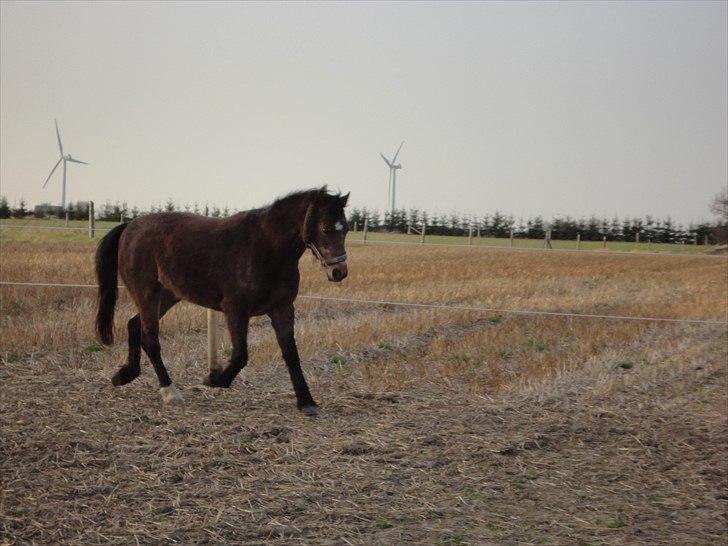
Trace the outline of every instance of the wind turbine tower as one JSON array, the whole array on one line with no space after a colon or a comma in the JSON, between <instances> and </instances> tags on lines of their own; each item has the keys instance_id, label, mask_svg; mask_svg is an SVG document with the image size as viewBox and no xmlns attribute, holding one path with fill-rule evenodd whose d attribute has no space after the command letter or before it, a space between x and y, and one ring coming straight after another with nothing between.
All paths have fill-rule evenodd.
<instances>
[{"instance_id":1,"label":"wind turbine tower","mask_svg":"<svg viewBox=\"0 0 728 546\"><path fill-rule=\"evenodd\" d=\"M62 198L61 199L61 208L65 211L66 199L66 184L67 162L77 163L87 165L88 163L75 159L70 154L64 155L64 153L57 121L55 121L55 125L59 147L60 157L58 161L52 169L42 187L45 188L53 174L61 162L63 162Z\"/></svg>"},{"instance_id":2,"label":"wind turbine tower","mask_svg":"<svg viewBox=\"0 0 728 546\"><path fill-rule=\"evenodd\" d=\"M389 168L389 177L388 200L388 205L393 216L396 206L396 171L402 168L401 164L397 164L396 161L399 153L403 145L404 141L402 142L394 155L392 161L388 160L380 151L380 155Z\"/></svg>"}]
</instances>

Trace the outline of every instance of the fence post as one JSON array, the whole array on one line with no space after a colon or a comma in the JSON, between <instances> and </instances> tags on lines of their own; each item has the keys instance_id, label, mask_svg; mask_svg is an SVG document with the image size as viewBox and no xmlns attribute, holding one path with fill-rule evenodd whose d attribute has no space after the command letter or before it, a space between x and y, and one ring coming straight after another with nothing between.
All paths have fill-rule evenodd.
<instances>
[{"instance_id":1,"label":"fence post","mask_svg":"<svg viewBox=\"0 0 728 546\"><path fill-rule=\"evenodd\" d=\"M426 223L423 222L422 224L421 237L420 243L422 246L425 242L426 227Z\"/></svg>"},{"instance_id":2,"label":"fence post","mask_svg":"<svg viewBox=\"0 0 728 546\"><path fill-rule=\"evenodd\" d=\"M696 247L698 243L698 236L696 235L694 235L693 242L693 243Z\"/></svg>"},{"instance_id":3,"label":"fence post","mask_svg":"<svg viewBox=\"0 0 728 546\"><path fill-rule=\"evenodd\" d=\"M354 230L352 231L357 232L358 224L359 223L355 221L354 224Z\"/></svg>"},{"instance_id":4,"label":"fence post","mask_svg":"<svg viewBox=\"0 0 728 546\"><path fill-rule=\"evenodd\" d=\"M69 221L69 213L67 210L65 213L65 227L68 227Z\"/></svg>"},{"instance_id":5,"label":"fence post","mask_svg":"<svg viewBox=\"0 0 728 546\"><path fill-rule=\"evenodd\" d=\"M90 200L88 205L89 223L89 237L94 239L95 235L95 223L94 202Z\"/></svg>"},{"instance_id":6,"label":"fence post","mask_svg":"<svg viewBox=\"0 0 728 546\"><path fill-rule=\"evenodd\" d=\"M579 233L577 233L576 240L576 249L579 250L580 248L581 234Z\"/></svg>"},{"instance_id":7,"label":"fence post","mask_svg":"<svg viewBox=\"0 0 728 546\"><path fill-rule=\"evenodd\" d=\"M469 225L468 236L468 245L472 247L473 237L472 238L473 233L472 224L470 227Z\"/></svg>"},{"instance_id":8,"label":"fence post","mask_svg":"<svg viewBox=\"0 0 728 546\"><path fill-rule=\"evenodd\" d=\"M551 239L551 229L548 229L545 234L544 240L542 244L542 248L546 248L550 249L552 248Z\"/></svg>"},{"instance_id":9,"label":"fence post","mask_svg":"<svg viewBox=\"0 0 728 546\"><path fill-rule=\"evenodd\" d=\"M651 237L649 238L648 239L648 250L651 250L652 248L652 241Z\"/></svg>"},{"instance_id":10,"label":"fence post","mask_svg":"<svg viewBox=\"0 0 728 546\"><path fill-rule=\"evenodd\" d=\"M509 236L510 242L509 241L510 247L512 247L514 246L514 230L512 229L511 228Z\"/></svg>"},{"instance_id":11,"label":"fence post","mask_svg":"<svg viewBox=\"0 0 728 546\"><path fill-rule=\"evenodd\" d=\"M477 229L477 238L481 238L481 229L479 226Z\"/></svg>"},{"instance_id":12,"label":"fence post","mask_svg":"<svg viewBox=\"0 0 728 546\"><path fill-rule=\"evenodd\" d=\"M368 218L365 218L364 222L363 233L363 244L366 244L368 231Z\"/></svg>"},{"instance_id":13,"label":"fence post","mask_svg":"<svg viewBox=\"0 0 728 546\"><path fill-rule=\"evenodd\" d=\"M640 241L640 236L639 232L636 232L635 237L635 241L638 245Z\"/></svg>"},{"instance_id":14,"label":"fence post","mask_svg":"<svg viewBox=\"0 0 728 546\"><path fill-rule=\"evenodd\" d=\"M217 317L214 310L207 308L207 322L208 344L208 366L211 372L214 369L218 368L217 359Z\"/></svg>"},{"instance_id":15,"label":"fence post","mask_svg":"<svg viewBox=\"0 0 728 546\"><path fill-rule=\"evenodd\" d=\"M606 248L607 237L605 234L603 237L603 248Z\"/></svg>"},{"instance_id":16,"label":"fence post","mask_svg":"<svg viewBox=\"0 0 728 546\"><path fill-rule=\"evenodd\" d=\"M709 237L708 235L704 235L704 243L703 243L706 247L709 246Z\"/></svg>"}]
</instances>

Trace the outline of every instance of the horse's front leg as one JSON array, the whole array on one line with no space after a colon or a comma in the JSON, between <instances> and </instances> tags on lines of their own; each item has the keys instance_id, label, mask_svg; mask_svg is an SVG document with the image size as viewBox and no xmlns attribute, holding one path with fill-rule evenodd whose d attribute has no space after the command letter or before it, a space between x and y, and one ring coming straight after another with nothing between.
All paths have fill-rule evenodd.
<instances>
[{"instance_id":1,"label":"horse's front leg","mask_svg":"<svg viewBox=\"0 0 728 546\"><path fill-rule=\"evenodd\" d=\"M294 336L294 308L292 304L269 313L279 346L288 369L297 399L297 408L307 415L312 416L318 415L319 411L317 406L311 395L300 365L300 360Z\"/></svg>"},{"instance_id":2,"label":"horse's front leg","mask_svg":"<svg viewBox=\"0 0 728 546\"><path fill-rule=\"evenodd\" d=\"M248 310L237 307L233 309L227 309L224 311L233 346L232 355L228 364L224 370L217 368L211 369L209 374L204 381L205 386L225 388L229 387L234 379L247 363L248 359L247 334L248 334L249 316Z\"/></svg>"}]
</instances>

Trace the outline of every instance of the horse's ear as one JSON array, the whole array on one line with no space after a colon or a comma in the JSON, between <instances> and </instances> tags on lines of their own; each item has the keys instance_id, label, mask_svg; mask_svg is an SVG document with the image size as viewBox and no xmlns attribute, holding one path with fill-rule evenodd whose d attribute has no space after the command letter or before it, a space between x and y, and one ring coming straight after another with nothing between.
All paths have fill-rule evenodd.
<instances>
[{"instance_id":1,"label":"horse's ear","mask_svg":"<svg viewBox=\"0 0 728 546\"><path fill-rule=\"evenodd\" d=\"M342 208L345 208L347 205L350 194L350 192L345 195L339 197L339 201Z\"/></svg>"},{"instance_id":2,"label":"horse's ear","mask_svg":"<svg viewBox=\"0 0 728 546\"><path fill-rule=\"evenodd\" d=\"M308 245L314 239L316 224L316 210L315 203L313 202L308 205L303 224L301 234L303 242Z\"/></svg>"}]
</instances>

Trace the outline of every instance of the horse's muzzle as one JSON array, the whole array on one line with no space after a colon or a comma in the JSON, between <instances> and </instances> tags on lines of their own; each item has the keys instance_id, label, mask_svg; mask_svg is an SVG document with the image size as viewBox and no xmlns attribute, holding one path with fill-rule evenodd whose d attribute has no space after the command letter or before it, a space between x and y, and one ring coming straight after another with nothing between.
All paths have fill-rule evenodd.
<instances>
[{"instance_id":1,"label":"horse's muzzle","mask_svg":"<svg viewBox=\"0 0 728 546\"><path fill-rule=\"evenodd\" d=\"M334 282L340 282L347 277L348 273L348 267L346 261L344 261L333 265L326 268L327 277L329 281Z\"/></svg>"}]
</instances>

